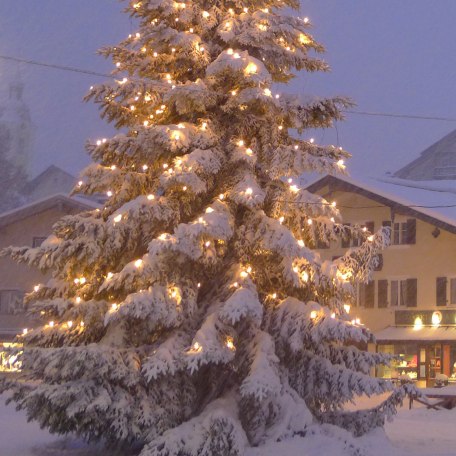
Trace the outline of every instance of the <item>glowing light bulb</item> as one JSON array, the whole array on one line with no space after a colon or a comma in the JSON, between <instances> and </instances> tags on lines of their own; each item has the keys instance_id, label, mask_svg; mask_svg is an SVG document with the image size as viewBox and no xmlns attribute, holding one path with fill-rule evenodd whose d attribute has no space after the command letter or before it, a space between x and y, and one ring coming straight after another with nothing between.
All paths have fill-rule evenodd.
<instances>
[{"instance_id":1,"label":"glowing light bulb","mask_svg":"<svg viewBox=\"0 0 456 456\"><path fill-rule=\"evenodd\" d=\"M351 309L351 306L348 304L344 304L344 306L343 306L346 313L349 314Z\"/></svg>"},{"instance_id":2,"label":"glowing light bulb","mask_svg":"<svg viewBox=\"0 0 456 456\"><path fill-rule=\"evenodd\" d=\"M309 279L309 273L308 275L307 271L303 271L302 275L300 276L302 276L302 280L307 283Z\"/></svg>"},{"instance_id":3,"label":"glowing light bulb","mask_svg":"<svg viewBox=\"0 0 456 456\"><path fill-rule=\"evenodd\" d=\"M307 222L307 223L309 226L313 224L313 223L312 219L308 219Z\"/></svg>"},{"instance_id":4,"label":"glowing light bulb","mask_svg":"<svg viewBox=\"0 0 456 456\"><path fill-rule=\"evenodd\" d=\"M206 20L210 15L210 13L206 11L204 11L203 10L202 15Z\"/></svg>"},{"instance_id":5,"label":"glowing light bulb","mask_svg":"<svg viewBox=\"0 0 456 456\"><path fill-rule=\"evenodd\" d=\"M73 325L73 321L68 321L67 324L67 325L70 329Z\"/></svg>"},{"instance_id":6,"label":"glowing light bulb","mask_svg":"<svg viewBox=\"0 0 456 456\"><path fill-rule=\"evenodd\" d=\"M23 335L26 335L28 332L28 328L24 328L22 332Z\"/></svg>"},{"instance_id":7,"label":"glowing light bulb","mask_svg":"<svg viewBox=\"0 0 456 456\"><path fill-rule=\"evenodd\" d=\"M249 187L248 187L245 192L247 195L252 195L253 193L253 189Z\"/></svg>"},{"instance_id":8,"label":"glowing light bulb","mask_svg":"<svg viewBox=\"0 0 456 456\"><path fill-rule=\"evenodd\" d=\"M76 297L75 302L77 303L75 304L80 304L81 302L81 298L80 297Z\"/></svg>"},{"instance_id":9,"label":"glowing light bulb","mask_svg":"<svg viewBox=\"0 0 456 456\"><path fill-rule=\"evenodd\" d=\"M206 241L205 243L205 247L208 247L206 248L210 247L211 243L210 241Z\"/></svg>"},{"instance_id":10,"label":"glowing light bulb","mask_svg":"<svg viewBox=\"0 0 456 456\"><path fill-rule=\"evenodd\" d=\"M220 194L219 197L220 200L222 200L226 197L225 196L224 194Z\"/></svg>"},{"instance_id":11,"label":"glowing light bulb","mask_svg":"<svg viewBox=\"0 0 456 456\"><path fill-rule=\"evenodd\" d=\"M140 268L143 264L143 260L141 259L139 259L135 261L134 264L136 268Z\"/></svg>"},{"instance_id":12,"label":"glowing light bulb","mask_svg":"<svg viewBox=\"0 0 456 456\"><path fill-rule=\"evenodd\" d=\"M226 345L229 350L234 351L235 351L235 348L234 343L232 338L227 338Z\"/></svg>"},{"instance_id":13,"label":"glowing light bulb","mask_svg":"<svg viewBox=\"0 0 456 456\"><path fill-rule=\"evenodd\" d=\"M150 201L155 199L155 196L153 194L149 194L148 196L147 194L147 199Z\"/></svg>"},{"instance_id":14,"label":"glowing light bulb","mask_svg":"<svg viewBox=\"0 0 456 456\"><path fill-rule=\"evenodd\" d=\"M256 64L252 62L250 62L245 69L245 73L249 75L249 74L253 74L257 72L258 68Z\"/></svg>"},{"instance_id":15,"label":"glowing light bulb","mask_svg":"<svg viewBox=\"0 0 456 456\"><path fill-rule=\"evenodd\" d=\"M106 193L108 197L112 197L113 196L113 192L111 191L107 191L107 193Z\"/></svg>"},{"instance_id":16,"label":"glowing light bulb","mask_svg":"<svg viewBox=\"0 0 456 456\"><path fill-rule=\"evenodd\" d=\"M35 285L34 288L34 292L38 292L40 289L40 285Z\"/></svg>"},{"instance_id":17,"label":"glowing light bulb","mask_svg":"<svg viewBox=\"0 0 456 456\"><path fill-rule=\"evenodd\" d=\"M317 311L313 310L312 312L311 310L310 317L312 320L317 318Z\"/></svg>"},{"instance_id":18,"label":"glowing light bulb","mask_svg":"<svg viewBox=\"0 0 456 456\"><path fill-rule=\"evenodd\" d=\"M297 242L300 247L304 247L305 245L303 240L298 240Z\"/></svg>"},{"instance_id":19,"label":"glowing light bulb","mask_svg":"<svg viewBox=\"0 0 456 456\"><path fill-rule=\"evenodd\" d=\"M114 219L113 219L115 223L119 223L122 219L122 214L118 214L115 218L114 216Z\"/></svg>"},{"instance_id":20,"label":"glowing light bulb","mask_svg":"<svg viewBox=\"0 0 456 456\"><path fill-rule=\"evenodd\" d=\"M336 201L333 201L331 204L332 207L336 207L337 205Z\"/></svg>"},{"instance_id":21,"label":"glowing light bulb","mask_svg":"<svg viewBox=\"0 0 456 456\"><path fill-rule=\"evenodd\" d=\"M53 328L55 326L55 322L54 321L50 321L48 325L49 325L49 327Z\"/></svg>"},{"instance_id":22,"label":"glowing light bulb","mask_svg":"<svg viewBox=\"0 0 456 456\"><path fill-rule=\"evenodd\" d=\"M276 299L277 297L277 293L273 293L272 296L273 299Z\"/></svg>"}]
</instances>

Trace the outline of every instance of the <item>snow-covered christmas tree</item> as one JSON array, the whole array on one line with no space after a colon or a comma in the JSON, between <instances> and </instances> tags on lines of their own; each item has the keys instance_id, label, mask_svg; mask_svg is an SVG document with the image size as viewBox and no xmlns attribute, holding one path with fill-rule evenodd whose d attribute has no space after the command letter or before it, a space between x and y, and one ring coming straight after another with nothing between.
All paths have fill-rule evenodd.
<instances>
[{"instance_id":1,"label":"snow-covered christmas tree","mask_svg":"<svg viewBox=\"0 0 456 456\"><path fill-rule=\"evenodd\" d=\"M245 447L304 433L312 422L333 422L359 434L383 422L403 393L398 392L374 410L347 414L340 407L358 394L374 394L389 390L389 383L370 377L368 371L388 358L361 349L373 338L367 329L350 321L343 307L352 299L355 283L368 279L378 251L387 244L388 232L368 233L352 227L366 242L336 261L323 261L312 247L347 234L335 205L298 187L296 177L308 172L343 173L348 153L338 147L318 146L301 135L308 129L331 126L349 102L342 98L298 100L296 96L280 95L272 84L289 82L295 70L324 71L328 66L313 55L323 50L310 34L309 20L289 15L289 7L298 8L297 0L206 1L136 0L126 8L139 21L138 31L116 46L101 51L114 60L116 81L92 87L88 97L100 104L104 116L122 131L116 136L87 146L95 163L86 169L76 191L108 194L102 209L64 218L40 248L11 248L3 253L52 273L52 280L36 287L28 297L29 306L39 315L44 325L21 336L25 346L21 356L25 381L8 384L18 405L42 425L57 433L75 432L87 439L140 448L142 456L193 455L242 455Z\"/></svg>"}]
</instances>

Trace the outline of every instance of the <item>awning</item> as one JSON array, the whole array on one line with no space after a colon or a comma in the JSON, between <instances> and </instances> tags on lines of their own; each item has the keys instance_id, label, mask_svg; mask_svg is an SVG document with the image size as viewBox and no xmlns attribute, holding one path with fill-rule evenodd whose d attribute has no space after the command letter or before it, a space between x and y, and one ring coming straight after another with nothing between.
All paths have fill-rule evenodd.
<instances>
[{"instance_id":1,"label":"awning","mask_svg":"<svg viewBox=\"0 0 456 456\"><path fill-rule=\"evenodd\" d=\"M456 326L423 326L419 328L415 328L414 326L390 326L374 333L377 340L377 342L388 341L456 341Z\"/></svg>"}]
</instances>

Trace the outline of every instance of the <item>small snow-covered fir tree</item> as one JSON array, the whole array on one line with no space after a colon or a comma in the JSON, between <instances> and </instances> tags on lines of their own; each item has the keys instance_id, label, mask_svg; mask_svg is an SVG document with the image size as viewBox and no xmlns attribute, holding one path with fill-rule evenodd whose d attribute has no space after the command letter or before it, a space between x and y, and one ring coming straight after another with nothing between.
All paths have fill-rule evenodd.
<instances>
[{"instance_id":1,"label":"small snow-covered fir tree","mask_svg":"<svg viewBox=\"0 0 456 456\"><path fill-rule=\"evenodd\" d=\"M139 21L139 30L120 44L101 51L115 62L117 80L91 88L89 97L101 105L102 115L123 131L116 136L87 146L95 163L87 168L76 191L87 193L106 192L108 199L102 209L63 218L40 248L11 248L3 253L52 273L52 279L27 296L32 309L42 318L43 326L22 336L25 347L21 356L26 381L7 385L14 390L14 399L32 418L55 433L75 432L90 440L103 439L115 445L139 445L142 456L195 455L241 455L246 447L304 432L315 421L336 423L360 434L392 413L399 394L372 411L352 414L341 411L342 404L359 394L384 393L390 384L369 376L370 369L388 359L359 348L373 339L368 330L349 321L343 305L351 300L355 282L368 279L377 251L386 245L388 232L369 233L353 228L366 242L336 261L323 261L313 246L347 234L335 204L300 188L293 179L307 172L343 173L348 153L339 148L320 146L294 133L331 125L350 102L342 98L297 100L296 96L278 94L271 84L289 82L293 70L324 71L328 66L312 54L323 50L310 34L308 20L288 15L286 7L298 8L297 0L202 1L136 0L126 8Z\"/></svg>"}]
</instances>

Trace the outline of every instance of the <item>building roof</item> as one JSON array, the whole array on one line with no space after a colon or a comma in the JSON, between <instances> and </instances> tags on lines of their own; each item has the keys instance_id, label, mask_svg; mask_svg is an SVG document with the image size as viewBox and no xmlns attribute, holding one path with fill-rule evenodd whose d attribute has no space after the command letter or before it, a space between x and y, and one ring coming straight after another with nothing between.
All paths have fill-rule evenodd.
<instances>
[{"instance_id":1,"label":"building roof","mask_svg":"<svg viewBox=\"0 0 456 456\"><path fill-rule=\"evenodd\" d=\"M44 182L53 178L57 176L67 182L68 188L68 193L70 192L76 181L76 177L60 168L54 165L51 165L38 175L26 184L25 191L30 194L33 194L34 189L36 188Z\"/></svg>"},{"instance_id":2,"label":"building roof","mask_svg":"<svg viewBox=\"0 0 456 456\"><path fill-rule=\"evenodd\" d=\"M81 211L99 208L100 206L95 202L85 198L79 197L72 197L62 194L57 194L45 198L0 214L0 228L34 215L57 206L67 207L77 209Z\"/></svg>"},{"instance_id":3,"label":"building roof","mask_svg":"<svg viewBox=\"0 0 456 456\"><path fill-rule=\"evenodd\" d=\"M413 181L400 179L388 178L381 180L370 178L356 179L344 176L334 176L326 175L307 185L306 189L313 193L327 186L331 191L343 191L352 192L366 197L380 204L391 208L397 213L407 215L424 221L456 234L456 182L442 181Z\"/></svg>"},{"instance_id":4,"label":"building roof","mask_svg":"<svg viewBox=\"0 0 456 456\"><path fill-rule=\"evenodd\" d=\"M394 176L400 178L410 178L418 168L425 167L423 168L428 170L426 174L433 173L434 164L433 163L435 159L440 157L440 156L449 154L456 155L456 129L451 132L424 150L419 157L400 169L394 173Z\"/></svg>"},{"instance_id":5,"label":"building roof","mask_svg":"<svg viewBox=\"0 0 456 456\"><path fill-rule=\"evenodd\" d=\"M413 326L389 326L374 333L377 342L396 341L452 341L456 340L456 326L423 326L418 329Z\"/></svg>"}]
</instances>

